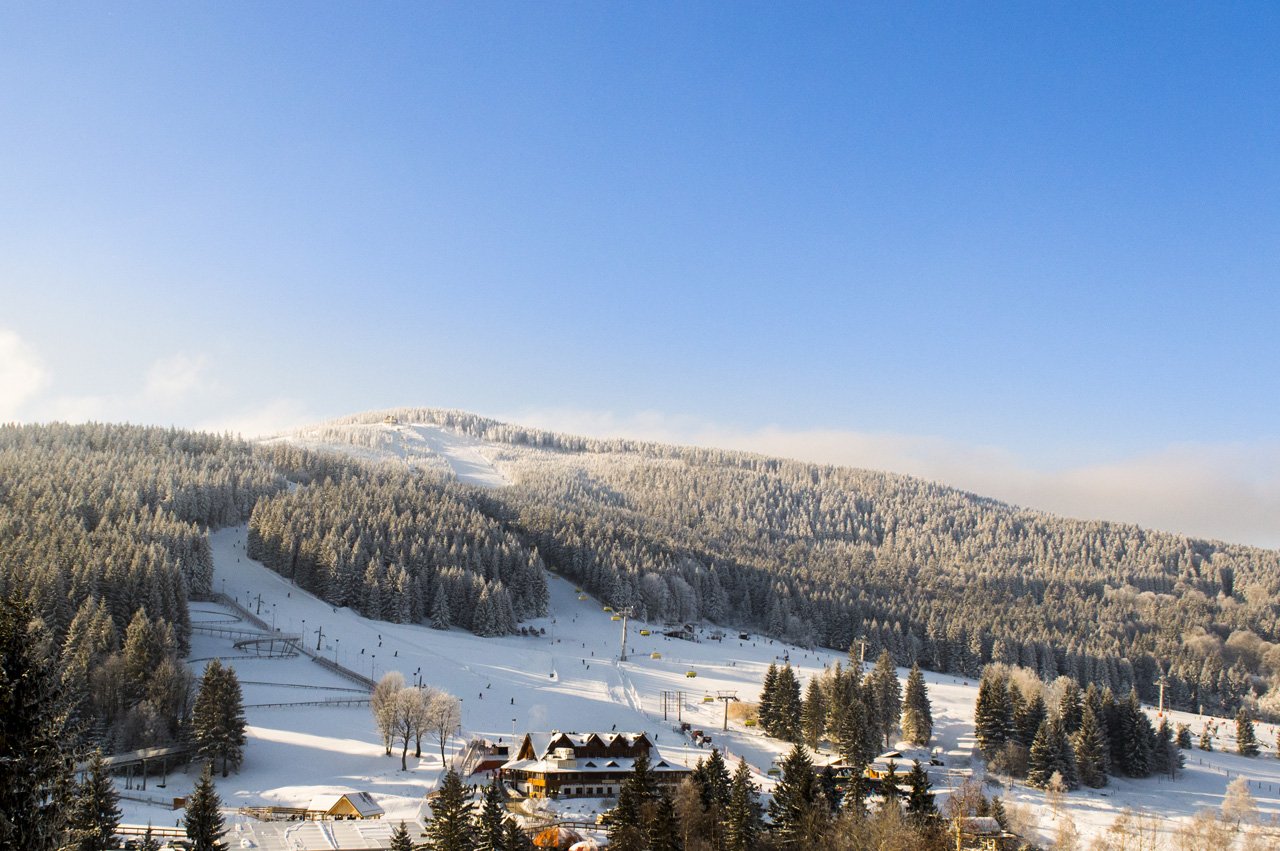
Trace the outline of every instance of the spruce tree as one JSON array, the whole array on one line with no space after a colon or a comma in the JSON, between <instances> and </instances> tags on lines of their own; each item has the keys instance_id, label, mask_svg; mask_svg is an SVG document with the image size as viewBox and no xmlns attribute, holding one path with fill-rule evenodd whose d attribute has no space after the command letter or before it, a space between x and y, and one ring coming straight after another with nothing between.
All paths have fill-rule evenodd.
<instances>
[{"instance_id":1,"label":"spruce tree","mask_svg":"<svg viewBox=\"0 0 1280 851\"><path fill-rule=\"evenodd\" d=\"M1147 716L1141 709L1136 690L1131 690L1130 696L1127 702L1117 707L1121 735L1120 750L1121 754L1120 767L1129 776L1137 778L1148 777L1151 772L1152 752L1151 744L1154 737L1154 731Z\"/></svg>"},{"instance_id":2,"label":"spruce tree","mask_svg":"<svg viewBox=\"0 0 1280 851\"><path fill-rule=\"evenodd\" d=\"M389 851L414 851L414 847L405 822L401 820L393 831L391 837L391 841Z\"/></svg>"},{"instance_id":3,"label":"spruce tree","mask_svg":"<svg viewBox=\"0 0 1280 851\"><path fill-rule=\"evenodd\" d=\"M723 815L723 831L725 838L725 851L752 851L763 828L762 811L757 788L752 780L750 769L741 758L733 775L729 803Z\"/></svg>"},{"instance_id":4,"label":"spruce tree","mask_svg":"<svg viewBox=\"0 0 1280 851\"><path fill-rule=\"evenodd\" d=\"M1109 769L1109 750L1102 727L1091 706L1086 705L1083 710L1080 727L1072 740L1078 776L1081 783L1091 788L1101 788L1107 785Z\"/></svg>"},{"instance_id":5,"label":"spruce tree","mask_svg":"<svg viewBox=\"0 0 1280 851\"><path fill-rule=\"evenodd\" d=\"M927 772L918 760L914 760L912 768L907 776L907 780L911 787L908 795L906 807L907 812L914 822L922 826L938 813Z\"/></svg>"},{"instance_id":6,"label":"spruce tree","mask_svg":"<svg viewBox=\"0 0 1280 851\"><path fill-rule=\"evenodd\" d=\"M660 791L656 799L649 807L651 814L646 820L646 827L645 831L648 844L648 851L683 851L680 825L671 796Z\"/></svg>"},{"instance_id":7,"label":"spruce tree","mask_svg":"<svg viewBox=\"0 0 1280 851\"><path fill-rule=\"evenodd\" d=\"M802 716L803 726L803 740L810 748L816 748L826 732L826 721L828 713L827 703L818 677L811 677L806 689Z\"/></svg>"},{"instance_id":8,"label":"spruce tree","mask_svg":"<svg viewBox=\"0 0 1280 851\"><path fill-rule=\"evenodd\" d=\"M770 663L763 678L757 713L760 725L768 735L775 735L776 715L776 700L778 677L778 670L775 663Z\"/></svg>"},{"instance_id":9,"label":"spruce tree","mask_svg":"<svg viewBox=\"0 0 1280 851\"><path fill-rule=\"evenodd\" d=\"M200 755L207 760L221 760L221 774L226 777L230 768L238 769L243 759L243 750L246 739L241 686L233 668L223 666L220 660L215 658L206 667L192 713L192 731L198 745Z\"/></svg>"},{"instance_id":10,"label":"spruce tree","mask_svg":"<svg viewBox=\"0 0 1280 851\"><path fill-rule=\"evenodd\" d=\"M71 796L73 763L69 747L72 738L63 691L52 658L47 631L33 617L29 606L6 597L0 599L0 848L53 851L60 840Z\"/></svg>"},{"instance_id":11,"label":"spruce tree","mask_svg":"<svg viewBox=\"0 0 1280 851\"><path fill-rule=\"evenodd\" d=\"M778 671L773 710L773 728L771 735L792 743L800 741L802 706L799 683L789 661Z\"/></svg>"},{"instance_id":12,"label":"spruce tree","mask_svg":"<svg viewBox=\"0 0 1280 851\"><path fill-rule=\"evenodd\" d=\"M467 798L466 791L457 772L449 769L439 790L431 801L432 817L426 827L427 840L425 844L430 851L470 851L476 840L471 816L473 805Z\"/></svg>"},{"instance_id":13,"label":"spruce tree","mask_svg":"<svg viewBox=\"0 0 1280 851\"><path fill-rule=\"evenodd\" d=\"M1048 788L1049 783L1054 774L1058 774L1068 789L1076 788L1077 782L1074 755L1068 744L1060 719L1056 716L1051 716L1043 721L1033 741L1029 756L1028 784L1042 788Z\"/></svg>"},{"instance_id":14,"label":"spruce tree","mask_svg":"<svg viewBox=\"0 0 1280 851\"><path fill-rule=\"evenodd\" d=\"M892 657L887 649L881 652L874 668L869 676L873 685L873 700L880 727L879 731L886 749L893 745L893 735L901 715L902 694Z\"/></svg>"},{"instance_id":15,"label":"spruce tree","mask_svg":"<svg viewBox=\"0 0 1280 851\"><path fill-rule=\"evenodd\" d=\"M505 851L533 851L534 847L533 842L512 818L507 818L504 823L505 825L504 832Z\"/></svg>"},{"instance_id":16,"label":"spruce tree","mask_svg":"<svg viewBox=\"0 0 1280 851\"><path fill-rule=\"evenodd\" d=\"M1198 741L1198 746L1202 751L1213 752L1212 732L1208 721L1206 721L1203 726Z\"/></svg>"},{"instance_id":17,"label":"spruce tree","mask_svg":"<svg viewBox=\"0 0 1280 851\"><path fill-rule=\"evenodd\" d=\"M927 746L931 740L933 723L931 707L924 679L918 664L914 664L908 677L903 699L902 718L901 724L904 738L913 745L921 747Z\"/></svg>"},{"instance_id":18,"label":"spruce tree","mask_svg":"<svg viewBox=\"0 0 1280 851\"><path fill-rule=\"evenodd\" d=\"M1192 737L1189 725L1182 723L1177 724L1176 740L1177 746L1183 750L1188 750L1192 748Z\"/></svg>"},{"instance_id":19,"label":"spruce tree","mask_svg":"<svg viewBox=\"0 0 1280 851\"><path fill-rule=\"evenodd\" d=\"M990 806L990 815L1000 826L1002 830L1009 831L1009 819L1002 798L998 796L991 799Z\"/></svg>"},{"instance_id":20,"label":"spruce tree","mask_svg":"<svg viewBox=\"0 0 1280 851\"><path fill-rule=\"evenodd\" d=\"M633 769L622 782L615 807L604 815L604 823L609 833L610 847L623 851L644 851L649 841L647 826L653 815L653 806L658 797L658 787L647 755L643 752L634 759Z\"/></svg>"},{"instance_id":21,"label":"spruce tree","mask_svg":"<svg viewBox=\"0 0 1280 851\"><path fill-rule=\"evenodd\" d=\"M1081 690L1075 680L1067 679L1064 684L1058 710L1063 726L1064 731L1068 736L1072 736L1079 730L1083 717L1083 702Z\"/></svg>"},{"instance_id":22,"label":"spruce tree","mask_svg":"<svg viewBox=\"0 0 1280 851\"><path fill-rule=\"evenodd\" d=\"M728 803L731 789L731 777L719 749L713 748L711 754L704 759L700 760L694 774L694 779L698 784L704 810L722 811Z\"/></svg>"},{"instance_id":23,"label":"spruce tree","mask_svg":"<svg viewBox=\"0 0 1280 851\"><path fill-rule=\"evenodd\" d=\"M223 816L220 811L221 801L216 791L212 777L212 764L206 762L201 776L187 802L184 820L185 832L192 845L192 851L226 851L227 845L221 840L226 833Z\"/></svg>"},{"instance_id":24,"label":"spruce tree","mask_svg":"<svg viewBox=\"0 0 1280 851\"><path fill-rule=\"evenodd\" d=\"M1042 696L1037 693L1032 698L1021 705L1013 718L1016 739L1027 748L1031 748L1040 729L1047 716L1045 704Z\"/></svg>"},{"instance_id":25,"label":"spruce tree","mask_svg":"<svg viewBox=\"0 0 1280 851\"><path fill-rule=\"evenodd\" d=\"M822 796L811 758L803 745L796 744L781 764L782 776L774 790L769 812L773 827L773 835L782 848L803 847L812 837L813 827L819 816L819 811L827 810L827 805Z\"/></svg>"},{"instance_id":26,"label":"spruce tree","mask_svg":"<svg viewBox=\"0 0 1280 851\"><path fill-rule=\"evenodd\" d=\"M475 843L474 848L478 851L505 851L505 823L507 816L504 793L498 781L495 777L485 788L475 822Z\"/></svg>"},{"instance_id":27,"label":"spruce tree","mask_svg":"<svg viewBox=\"0 0 1280 851\"><path fill-rule=\"evenodd\" d=\"M114 837L122 813L118 805L118 795L111 780L101 750L96 750L90 760L84 780L76 785L67 828L67 839L63 846L64 851L104 851L117 847Z\"/></svg>"},{"instance_id":28,"label":"spruce tree","mask_svg":"<svg viewBox=\"0 0 1280 851\"><path fill-rule=\"evenodd\" d=\"M1253 723L1243 706L1238 711L1235 718L1236 728L1236 736L1237 754L1250 757L1257 756L1260 750Z\"/></svg>"},{"instance_id":29,"label":"spruce tree","mask_svg":"<svg viewBox=\"0 0 1280 851\"><path fill-rule=\"evenodd\" d=\"M1004 679L994 675L982 677L979 686L975 709L975 731L977 742L984 756L988 761L994 758L1001 750L1006 742L1011 720L1008 703L1008 692Z\"/></svg>"}]
</instances>

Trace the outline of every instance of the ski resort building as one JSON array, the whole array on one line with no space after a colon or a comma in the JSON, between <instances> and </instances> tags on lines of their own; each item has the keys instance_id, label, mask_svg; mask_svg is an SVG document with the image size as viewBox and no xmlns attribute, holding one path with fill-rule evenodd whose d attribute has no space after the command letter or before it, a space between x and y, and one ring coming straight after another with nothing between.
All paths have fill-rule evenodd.
<instances>
[{"instance_id":1,"label":"ski resort building","mask_svg":"<svg viewBox=\"0 0 1280 851\"><path fill-rule=\"evenodd\" d=\"M647 756L658 785L672 790L691 771L685 767L668 763L643 733L565 733L554 731L550 733L529 733L524 737L514 759L504 764L501 769L504 782L531 798L562 797L615 797L622 783L633 771L635 760L643 754Z\"/></svg>"}]
</instances>

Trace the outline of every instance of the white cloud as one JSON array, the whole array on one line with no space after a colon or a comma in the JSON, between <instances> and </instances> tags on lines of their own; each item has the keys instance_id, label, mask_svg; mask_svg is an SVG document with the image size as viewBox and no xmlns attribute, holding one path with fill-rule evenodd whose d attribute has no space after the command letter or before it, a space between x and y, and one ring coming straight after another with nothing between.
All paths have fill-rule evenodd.
<instances>
[{"instance_id":1,"label":"white cloud","mask_svg":"<svg viewBox=\"0 0 1280 851\"><path fill-rule=\"evenodd\" d=\"M159 402L174 402L182 400L197 390L208 387L211 383L206 374L207 358L203 356L191 356L181 353L156 360L148 370L143 393L144 397Z\"/></svg>"},{"instance_id":2,"label":"white cloud","mask_svg":"<svg viewBox=\"0 0 1280 851\"><path fill-rule=\"evenodd\" d=\"M624 417L606 412L554 410L526 410L503 418L525 425L601 437L622 437L732 449L916 476L1027 507L1078 518L1133 522L1145 527L1268 547L1280 547L1280 441L1232 444L1179 444L1106 464L1087 461L1056 469L1039 467L1000 447L968 444L932 436L829 430L794 430L773 426L755 429L737 429L686 416L668 416L652 411Z\"/></svg>"},{"instance_id":3,"label":"white cloud","mask_svg":"<svg viewBox=\"0 0 1280 851\"><path fill-rule=\"evenodd\" d=\"M281 398L259 406L209 420L198 425L199 429L218 432L228 431L249 438L268 436L316 422L317 418L297 399Z\"/></svg>"},{"instance_id":4,"label":"white cloud","mask_svg":"<svg viewBox=\"0 0 1280 851\"><path fill-rule=\"evenodd\" d=\"M0 328L0 422L16 419L18 412L48 384L48 373L36 352L15 332Z\"/></svg>"}]
</instances>

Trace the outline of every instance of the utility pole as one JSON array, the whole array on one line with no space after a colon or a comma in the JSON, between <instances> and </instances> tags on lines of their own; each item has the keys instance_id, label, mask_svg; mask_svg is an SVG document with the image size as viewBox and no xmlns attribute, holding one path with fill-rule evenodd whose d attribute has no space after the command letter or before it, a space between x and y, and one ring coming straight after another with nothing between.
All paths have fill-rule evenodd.
<instances>
[{"instance_id":1,"label":"utility pole","mask_svg":"<svg viewBox=\"0 0 1280 851\"><path fill-rule=\"evenodd\" d=\"M716 699L724 702L724 718L722 727L722 731L727 731L727 720L728 706L730 702L735 702L739 700L736 695L736 691L718 691Z\"/></svg>"},{"instance_id":2,"label":"utility pole","mask_svg":"<svg viewBox=\"0 0 1280 851\"><path fill-rule=\"evenodd\" d=\"M619 661L627 661L627 630L628 618L634 614L633 607L628 606L620 611L622 619L621 642L621 649Z\"/></svg>"},{"instance_id":3,"label":"utility pole","mask_svg":"<svg viewBox=\"0 0 1280 851\"><path fill-rule=\"evenodd\" d=\"M321 648L321 642L323 635L323 630L322 625L317 629L317 640L316 651L319 652Z\"/></svg>"},{"instance_id":4,"label":"utility pole","mask_svg":"<svg viewBox=\"0 0 1280 851\"><path fill-rule=\"evenodd\" d=\"M256 610L255 614L260 616L261 610L262 598L260 592L256 599Z\"/></svg>"}]
</instances>

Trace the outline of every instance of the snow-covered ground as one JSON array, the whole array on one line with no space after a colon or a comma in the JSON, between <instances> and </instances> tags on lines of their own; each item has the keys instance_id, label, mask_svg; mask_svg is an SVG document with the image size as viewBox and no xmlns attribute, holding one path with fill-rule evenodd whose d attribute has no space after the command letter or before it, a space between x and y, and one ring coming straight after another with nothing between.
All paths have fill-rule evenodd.
<instances>
[{"instance_id":1,"label":"snow-covered ground","mask_svg":"<svg viewBox=\"0 0 1280 851\"><path fill-rule=\"evenodd\" d=\"M369 423L361 424L324 425L301 430L266 441L283 441L315 450L341 453L370 461L394 461L451 474L460 482L483 487L503 487L511 482L495 463L495 459L509 448L487 443L436 425L426 424Z\"/></svg>"},{"instance_id":2,"label":"snow-covered ground","mask_svg":"<svg viewBox=\"0 0 1280 851\"><path fill-rule=\"evenodd\" d=\"M787 656L803 681L844 654L804 650L762 638L686 641L638 633L649 625L631 622L626 663L617 661L622 627L597 602L560 578L550 578L551 615L529 624L547 632L536 637L479 638L466 633L371 621L312 597L245 556L244 527L214 533L215 586L286 633L302 633L312 649L374 679L393 669L454 693L463 700L463 735L448 741L446 754L459 750L467 738L479 735L510 742L514 731L646 731L667 759L691 766L706 752L678 732L675 716L662 716L662 692L683 692L681 718L709 734L730 759L745 758L766 790L773 784L766 771L788 746L732 721L721 731L724 704L704 700L729 690L744 700L755 700L766 666ZM353 685L303 656L287 659L246 658L226 638L195 634L191 666L198 674L207 658L218 655L233 664L243 684L250 728L241 772L217 783L227 807L268 804L302 805L318 792L368 790L387 812L388 821L424 817L424 795L436 785L443 765L434 741L401 772L399 755L385 757L367 707L257 706L272 703L301 703L353 695ZM1233 747L1234 724L1223 721L1216 752L1187 751L1187 771L1176 781L1114 779L1108 788L1070 793L1062 812L1086 837L1104 831L1125 807L1158 815L1169 830L1202 808L1220 806L1229 780L1244 773L1263 813L1280 813L1280 761L1274 757L1275 729L1260 725L1264 756L1249 759L1222 752ZM972 758L974 681L926 673L935 719L935 744L943 749L949 771L934 780L941 804L949 787L982 766ZM1040 792L1017 785L1007 793L1009 800L1035 805L1045 840L1052 838L1056 823ZM125 800L126 822L164 825L182 814L167 808ZM224 623L234 615L214 605L192 604L193 623ZM195 778L193 770L170 777L164 796L185 795ZM563 802L588 818L603 808L603 801ZM1203 720L1183 713L1171 713L1198 733ZM237 814L228 823L250 825Z\"/></svg>"}]
</instances>

